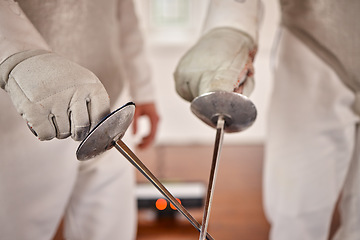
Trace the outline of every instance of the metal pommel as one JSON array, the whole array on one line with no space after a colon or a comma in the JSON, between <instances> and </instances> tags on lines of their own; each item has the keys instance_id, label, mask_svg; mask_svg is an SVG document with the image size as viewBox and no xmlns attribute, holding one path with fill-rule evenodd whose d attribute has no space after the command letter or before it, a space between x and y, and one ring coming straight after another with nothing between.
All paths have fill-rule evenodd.
<instances>
[{"instance_id":1,"label":"metal pommel","mask_svg":"<svg viewBox=\"0 0 360 240\"><path fill-rule=\"evenodd\" d=\"M219 116L223 116L225 123L224 131L228 133L237 132L243 131L252 125L256 119L257 113L256 107L250 99L243 95L238 93L221 91L217 91L204 94L197 97L191 102L191 111L201 120L211 127L216 128L217 124L217 120Z\"/></svg>"}]
</instances>

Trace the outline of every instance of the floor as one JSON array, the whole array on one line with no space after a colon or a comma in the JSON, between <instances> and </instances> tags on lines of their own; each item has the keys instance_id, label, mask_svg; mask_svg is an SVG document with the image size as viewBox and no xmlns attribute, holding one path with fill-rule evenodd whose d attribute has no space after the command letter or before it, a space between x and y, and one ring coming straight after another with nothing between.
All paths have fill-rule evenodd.
<instances>
[{"instance_id":1,"label":"floor","mask_svg":"<svg viewBox=\"0 0 360 240\"><path fill-rule=\"evenodd\" d=\"M266 240L268 237L269 226L264 216L262 207L261 178L263 153L263 149L262 145L228 146L225 145L222 149L211 212L208 232L216 239L241 239ZM201 181L207 184L211 165L212 153L212 146L160 146L155 149L137 153L139 157L157 177L163 181ZM162 219L158 220L150 215L149 211L139 211L138 240L176 240L199 239L199 232L179 213L176 219ZM189 211L199 223L201 222L203 209L189 209ZM139 182L147 181L139 172L137 178Z\"/></svg>"},{"instance_id":2,"label":"floor","mask_svg":"<svg viewBox=\"0 0 360 240\"><path fill-rule=\"evenodd\" d=\"M222 149L210 218L208 231L214 239L225 240L229 239L246 240L268 240L269 225L264 216L262 205L262 187L263 145L245 145L237 146L225 145ZM174 181L179 182L200 181L207 185L211 164L213 146L192 145L190 146L158 146L145 151L136 151L137 155L150 170L163 182ZM140 210L138 214L138 229L137 240L188 240L199 239L199 233L181 214L176 214L174 218L158 218L154 211L146 210ZM201 224L203 208L188 209L192 216ZM335 214L331 232L331 236L339 223L337 214ZM148 182L137 170L137 181L141 183ZM62 239L60 230L54 240Z\"/></svg>"}]
</instances>

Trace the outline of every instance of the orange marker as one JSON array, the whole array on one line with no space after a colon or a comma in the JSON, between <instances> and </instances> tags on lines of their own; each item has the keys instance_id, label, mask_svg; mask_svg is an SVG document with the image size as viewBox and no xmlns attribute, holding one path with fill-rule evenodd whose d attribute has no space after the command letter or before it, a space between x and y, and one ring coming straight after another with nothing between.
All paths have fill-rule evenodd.
<instances>
[{"instance_id":1,"label":"orange marker","mask_svg":"<svg viewBox=\"0 0 360 240\"><path fill-rule=\"evenodd\" d=\"M158 210L162 210L166 209L167 205L167 201L164 199L160 198L159 200L158 198L155 204L155 205Z\"/></svg>"},{"instance_id":2,"label":"orange marker","mask_svg":"<svg viewBox=\"0 0 360 240\"><path fill-rule=\"evenodd\" d=\"M177 210L175 206L171 203L170 202L170 206L173 210ZM181 205L181 200L177 198L176 199Z\"/></svg>"}]
</instances>

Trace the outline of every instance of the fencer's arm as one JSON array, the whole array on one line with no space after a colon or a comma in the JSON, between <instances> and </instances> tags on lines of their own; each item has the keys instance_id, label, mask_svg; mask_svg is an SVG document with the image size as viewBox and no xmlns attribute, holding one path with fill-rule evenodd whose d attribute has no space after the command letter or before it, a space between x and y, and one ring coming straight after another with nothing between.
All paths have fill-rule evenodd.
<instances>
[{"instance_id":1,"label":"fencer's arm","mask_svg":"<svg viewBox=\"0 0 360 240\"><path fill-rule=\"evenodd\" d=\"M22 52L28 50L41 49L46 51L50 51L50 48L42 37L25 15L17 3L11 0L0 0L0 63L1 63L10 56L16 53Z\"/></svg>"},{"instance_id":2,"label":"fencer's arm","mask_svg":"<svg viewBox=\"0 0 360 240\"><path fill-rule=\"evenodd\" d=\"M150 129L147 135L143 136L141 142L136 145L140 148L145 148L154 142L157 130L159 119L159 117L155 103L155 89L148 60L145 49L145 43L140 28L135 6L132 0L123 0L119 2L119 15L121 47L124 61L124 64L129 84L130 94L136 104L135 113L133 123L133 133L136 134L138 130L138 122L139 118L144 116L147 117L150 123Z\"/></svg>"},{"instance_id":3,"label":"fencer's arm","mask_svg":"<svg viewBox=\"0 0 360 240\"><path fill-rule=\"evenodd\" d=\"M90 71L52 52L40 34L25 15L17 3L11 0L0 0L0 87L8 93L17 111L25 120L36 136L41 140L49 140L53 138L65 138L69 136L76 140L81 140L91 128L110 112L109 98L105 89L97 77Z\"/></svg>"},{"instance_id":4,"label":"fencer's arm","mask_svg":"<svg viewBox=\"0 0 360 240\"><path fill-rule=\"evenodd\" d=\"M261 22L263 7L261 0L211 0L209 4L208 11L204 24L203 33L205 33L213 29L218 28L227 27L235 29L242 32L246 34L257 44L258 38L258 34L259 26Z\"/></svg>"},{"instance_id":5,"label":"fencer's arm","mask_svg":"<svg viewBox=\"0 0 360 240\"><path fill-rule=\"evenodd\" d=\"M135 6L133 0L121 0L119 3L119 23L121 27L120 30L120 43L123 56L125 69L127 74L127 78L129 82L130 92L132 98L134 99L135 103L139 103L154 102L154 87L151 75L151 71L145 49L145 42L140 28Z\"/></svg>"},{"instance_id":6,"label":"fencer's arm","mask_svg":"<svg viewBox=\"0 0 360 240\"><path fill-rule=\"evenodd\" d=\"M261 21L262 9L262 4L260 0L211 0L209 4L208 12L206 17L202 36L194 46L186 52L179 62L175 71L174 75L177 93L187 101L191 101L196 97L204 93L215 91L241 91L246 95L250 94L254 86L253 73L253 61L257 50L258 30Z\"/></svg>"}]
</instances>

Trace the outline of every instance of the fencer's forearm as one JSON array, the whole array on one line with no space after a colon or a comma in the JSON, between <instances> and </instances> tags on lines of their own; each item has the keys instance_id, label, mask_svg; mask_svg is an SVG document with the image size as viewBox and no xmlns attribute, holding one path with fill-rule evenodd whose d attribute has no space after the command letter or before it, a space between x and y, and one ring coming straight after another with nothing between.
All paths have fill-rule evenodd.
<instances>
[{"instance_id":1,"label":"fencer's forearm","mask_svg":"<svg viewBox=\"0 0 360 240\"><path fill-rule=\"evenodd\" d=\"M261 0L211 0L209 6L207 16L205 20L203 31L204 31L204 34L212 29L222 27L230 27L241 31L245 33L251 37L256 44L258 40L258 32L262 17L263 8Z\"/></svg>"},{"instance_id":2,"label":"fencer's forearm","mask_svg":"<svg viewBox=\"0 0 360 240\"><path fill-rule=\"evenodd\" d=\"M145 49L145 45L143 36L139 26L139 20L136 11L136 7L133 0L121 0L120 3L119 13L120 17L119 21L121 26L120 33L121 31L121 46L125 68L129 82L130 93L133 99L137 103L146 103L153 102L155 98L153 82L152 81L151 70Z\"/></svg>"},{"instance_id":3,"label":"fencer's forearm","mask_svg":"<svg viewBox=\"0 0 360 240\"><path fill-rule=\"evenodd\" d=\"M6 59L13 54L29 50L39 49L46 50L50 51L50 48L42 37L23 12L17 3L12 0L0 0L0 64Z\"/></svg>"}]
</instances>

